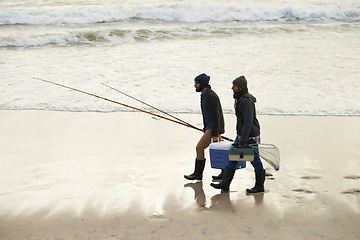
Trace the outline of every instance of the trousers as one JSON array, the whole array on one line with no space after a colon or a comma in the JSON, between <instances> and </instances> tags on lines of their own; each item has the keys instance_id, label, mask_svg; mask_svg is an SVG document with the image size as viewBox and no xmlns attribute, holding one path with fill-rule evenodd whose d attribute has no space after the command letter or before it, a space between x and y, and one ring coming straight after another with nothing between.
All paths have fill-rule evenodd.
<instances>
[{"instance_id":1,"label":"trousers","mask_svg":"<svg viewBox=\"0 0 360 240\"><path fill-rule=\"evenodd\" d=\"M203 135L198 142L196 146L196 159L201 160L205 160L205 149L210 145L212 136L212 131L213 130L209 129L205 131ZM221 135L219 135L219 141L221 141Z\"/></svg>"}]
</instances>

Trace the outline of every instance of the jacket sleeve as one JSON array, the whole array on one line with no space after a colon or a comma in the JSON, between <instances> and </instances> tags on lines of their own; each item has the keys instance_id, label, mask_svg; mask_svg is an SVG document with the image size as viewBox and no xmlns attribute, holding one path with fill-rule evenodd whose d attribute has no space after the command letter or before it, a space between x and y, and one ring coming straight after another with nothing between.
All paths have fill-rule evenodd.
<instances>
[{"instance_id":1,"label":"jacket sleeve","mask_svg":"<svg viewBox=\"0 0 360 240\"><path fill-rule=\"evenodd\" d=\"M220 116L219 111L220 107L218 97L214 94L209 94L209 96L206 103L209 110L211 114L212 122L212 137L217 137L219 136L220 128Z\"/></svg>"},{"instance_id":2,"label":"jacket sleeve","mask_svg":"<svg viewBox=\"0 0 360 240\"><path fill-rule=\"evenodd\" d=\"M254 105L252 101L246 98L242 100L238 107L238 111L241 113L242 117L241 119L238 115L237 120L237 124L242 124L239 126L242 126L241 131L241 132L236 133L239 135L240 139L239 144L243 146L244 146L246 141L248 140L253 122L254 114Z\"/></svg>"}]
</instances>

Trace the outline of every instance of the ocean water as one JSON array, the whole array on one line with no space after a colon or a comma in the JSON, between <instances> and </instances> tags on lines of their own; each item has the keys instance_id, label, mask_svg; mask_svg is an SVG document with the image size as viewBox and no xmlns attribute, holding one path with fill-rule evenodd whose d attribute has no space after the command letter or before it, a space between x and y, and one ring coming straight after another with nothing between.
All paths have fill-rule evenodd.
<instances>
[{"instance_id":1,"label":"ocean water","mask_svg":"<svg viewBox=\"0 0 360 240\"><path fill-rule=\"evenodd\" d=\"M147 110L151 109L101 84L105 83L115 88L165 111L173 113L200 113L199 94L194 91L193 80L198 74L205 73L211 77L210 84L220 98L225 113L233 113L233 103L231 81L242 74L248 79L249 90L257 99L258 114L337 115L360 116L360 0L354 0L266 0L217 1L213 0L192 1L188 0L171 1L159 0L142 1L88 0L38 0L34 1L16 0L1 0L0 5L0 110L26 109L70 111L130 111L128 108L34 79L41 78Z\"/></svg>"}]
</instances>

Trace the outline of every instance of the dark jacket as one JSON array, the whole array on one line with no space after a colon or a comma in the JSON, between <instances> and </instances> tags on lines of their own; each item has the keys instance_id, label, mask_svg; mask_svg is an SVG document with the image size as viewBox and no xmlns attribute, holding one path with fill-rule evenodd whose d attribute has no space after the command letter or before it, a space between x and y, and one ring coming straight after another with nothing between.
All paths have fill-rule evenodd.
<instances>
[{"instance_id":1,"label":"dark jacket","mask_svg":"<svg viewBox=\"0 0 360 240\"><path fill-rule=\"evenodd\" d=\"M220 100L216 93L209 87L205 96L205 100L206 106L209 111L211 115L211 120L212 128L211 126L212 132L212 137L217 137L225 132L224 127L224 121L222 109L221 105ZM206 123L203 110L202 109L203 116L203 120L204 128L206 128Z\"/></svg>"},{"instance_id":2,"label":"dark jacket","mask_svg":"<svg viewBox=\"0 0 360 240\"><path fill-rule=\"evenodd\" d=\"M248 93L246 93L239 98L240 99L235 99L235 113L237 117L237 127L236 125L237 134L239 137L240 145L244 146L246 141L251 137L255 137L260 135L260 125L256 117L256 111L255 106L256 98Z\"/></svg>"}]
</instances>

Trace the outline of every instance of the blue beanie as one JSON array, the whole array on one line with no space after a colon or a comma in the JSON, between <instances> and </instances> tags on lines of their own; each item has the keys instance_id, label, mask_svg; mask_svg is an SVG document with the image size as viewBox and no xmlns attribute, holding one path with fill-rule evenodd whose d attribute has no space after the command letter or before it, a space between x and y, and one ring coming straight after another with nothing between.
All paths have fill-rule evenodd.
<instances>
[{"instance_id":1,"label":"blue beanie","mask_svg":"<svg viewBox=\"0 0 360 240\"><path fill-rule=\"evenodd\" d=\"M210 76L208 76L204 73L199 75L195 78L195 80L196 82L205 87L209 87Z\"/></svg>"}]
</instances>

